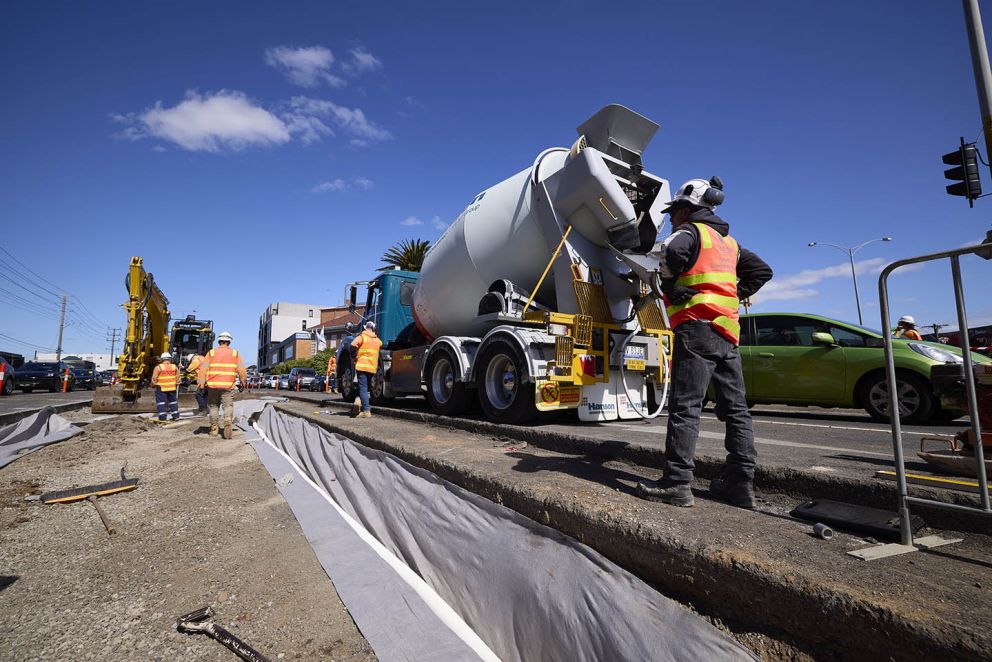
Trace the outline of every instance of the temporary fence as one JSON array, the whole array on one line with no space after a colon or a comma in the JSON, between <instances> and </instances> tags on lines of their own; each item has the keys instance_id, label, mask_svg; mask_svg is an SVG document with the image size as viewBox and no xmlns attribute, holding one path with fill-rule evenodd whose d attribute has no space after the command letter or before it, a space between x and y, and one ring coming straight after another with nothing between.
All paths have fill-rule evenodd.
<instances>
[{"instance_id":1,"label":"temporary fence","mask_svg":"<svg viewBox=\"0 0 992 662\"><path fill-rule=\"evenodd\" d=\"M992 515L989 496L975 378L972 361L960 261L960 256L974 254L987 260L992 259L992 230L981 244L896 261L883 268L878 281L889 400L889 412L899 498L900 537L902 546L913 547L914 543L909 509L910 505L920 505L986 516ZM890 334L891 324L889 305L888 278L893 271L908 265L935 261L949 259L951 270L960 336L964 378L981 506L975 507L909 495L902 441L898 388L892 338Z\"/></svg>"}]
</instances>

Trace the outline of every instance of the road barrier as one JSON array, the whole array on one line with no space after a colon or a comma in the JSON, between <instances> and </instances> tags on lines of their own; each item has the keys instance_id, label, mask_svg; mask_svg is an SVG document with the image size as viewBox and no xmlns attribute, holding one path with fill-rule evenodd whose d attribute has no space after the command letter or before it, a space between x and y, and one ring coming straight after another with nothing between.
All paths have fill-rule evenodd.
<instances>
[{"instance_id":1,"label":"road barrier","mask_svg":"<svg viewBox=\"0 0 992 662\"><path fill-rule=\"evenodd\" d=\"M62 393L66 393L68 389L69 373L69 368L66 368L63 376Z\"/></svg>"},{"instance_id":2,"label":"road barrier","mask_svg":"<svg viewBox=\"0 0 992 662\"><path fill-rule=\"evenodd\" d=\"M891 425L896 475L898 486L901 545L913 547L913 535L909 508L911 504L920 505L986 516L992 515L989 496L975 378L971 355L968 325L960 267L960 256L974 254L987 260L992 259L992 231L988 231L985 242L977 245L895 261L884 268L879 277L878 284L889 396L889 414ZM950 261L957 313L968 409L972 434L976 473L978 479L981 508L958 504L947 503L920 497L909 496L903 451L896 369L893 353L889 307L888 278L894 270L907 265L935 261L945 259Z\"/></svg>"},{"instance_id":3,"label":"road barrier","mask_svg":"<svg viewBox=\"0 0 992 662\"><path fill-rule=\"evenodd\" d=\"M329 371L326 375L325 384L325 393L330 393L331 391L331 374ZM1 384L0 384L1 387L3 385Z\"/></svg>"},{"instance_id":4,"label":"road barrier","mask_svg":"<svg viewBox=\"0 0 992 662\"><path fill-rule=\"evenodd\" d=\"M4 390L5 383L4 381L6 376L5 371L5 363L0 364L0 397L4 396L5 388Z\"/></svg>"}]
</instances>

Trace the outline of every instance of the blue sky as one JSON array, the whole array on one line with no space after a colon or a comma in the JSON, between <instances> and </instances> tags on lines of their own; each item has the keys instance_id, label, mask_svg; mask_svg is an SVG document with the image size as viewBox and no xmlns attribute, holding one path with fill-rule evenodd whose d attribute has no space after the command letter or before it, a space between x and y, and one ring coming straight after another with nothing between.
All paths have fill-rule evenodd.
<instances>
[{"instance_id":1,"label":"blue sky","mask_svg":"<svg viewBox=\"0 0 992 662\"><path fill-rule=\"evenodd\" d=\"M897 3L695 2L680 3L508 2L364 3L353 2L71 3L7 3L0 26L0 191L1 245L47 282L27 274L30 293L7 280L0 281L0 348L30 354L33 346L55 346L54 291L73 293L65 349L74 352L103 350L103 325L123 326L123 278L131 256L139 254L169 297L174 318L194 310L232 332L241 351L254 356L258 317L270 301L340 304L345 282L369 277L385 248L406 237L435 238L477 192L525 168L544 147L571 144L576 126L608 102L622 103L662 124L644 159L648 170L678 183L719 173L726 183L727 202L721 209L737 238L773 265L777 278L756 310L799 310L857 319L844 253L806 245L813 240L850 245L889 234L894 242L869 246L858 255L866 324L879 326L874 270L889 260L973 242L985 234L992 202L979 200L975 209L945 194L940 156L981 127L960 5L927 1ZM895 278L895 315L911 313L922 323L955 321L948 268L930 266ZM991 265L976 259L965 263L971 318L992 322L992 304L984 297ZM0 270L20 283L24 268L0 252Z\"/></svg>"}]
</instances>

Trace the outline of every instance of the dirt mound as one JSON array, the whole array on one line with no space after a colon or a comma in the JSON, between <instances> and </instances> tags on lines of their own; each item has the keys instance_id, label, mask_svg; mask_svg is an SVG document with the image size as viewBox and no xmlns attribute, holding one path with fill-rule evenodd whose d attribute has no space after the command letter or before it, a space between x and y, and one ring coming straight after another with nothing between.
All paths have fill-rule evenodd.
<instances>
[{"instance_id":1,"label":"dirt mound","mask_svg":"<svg viewBox=\"0 0 992 662\"><path fill-rule=\"evenodd\" d=\"M85 427L85 431L90 434L110 435L133 436L155 428L156 424L147 419L128 415L121 415L95 421Z\"/></svg>"}]
</instances>

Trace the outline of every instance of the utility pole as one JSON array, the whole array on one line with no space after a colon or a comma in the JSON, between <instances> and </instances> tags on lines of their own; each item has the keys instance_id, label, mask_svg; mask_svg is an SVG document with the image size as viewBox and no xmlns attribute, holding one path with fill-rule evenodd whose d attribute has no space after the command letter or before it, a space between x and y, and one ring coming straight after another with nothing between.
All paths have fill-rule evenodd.
<instances>
[{"instance_id":1,"label":"utility pole","mask_svg":"<svg viewBox=\"0 0 992 662\"><path fill-rule=\"evenodd\" d=\"M65 320L65 315L67 303L67 295L62 295L61 310L58 335L57 352L57 357L56 362L61 362L63 333Z\"/></svg>"},{"instance_id":2,"label":"utility pole","mask_svg":"<svg viewBox=\"0 0 992 662\"><path fill-rule=\"evenodd\" d=\"M854 287L859 324L863 325L862 315L854 255L860 249L874 242L888 242L892 241L892 237L883 237L876 239L868 240L856 246L851 247L838 245L830 243L813 241L808 243L808 247L823 246L829 246L840 250L848 254Z\"/></svg>"},{"instance_id":3,"label":"utility pole","mask_svg":"<svg viewBox=\"0 0 992 662\"><path fill-rule=\"evenodd\" d=\"M117 336L120 330L119 328L113 328L110 332L110 337L107 339L110 343L110 357L111 369L113 369L114 361L114 352Z\"/></svg>"},{"instance_id":4,"label":"utility pole","mask_svg":"<svg viewBox=\"0 0 992 662\"><path fill-rule=\"evenodd\" d=\"M939 330L949 325L948 324L938 323L934 323L926 326L933 328L933 333L935 338L939 338Z\"/></svg>"},{"instance_id":5,"label":"utility pole","mask_svg":"<svg viewBox=\"0 0 992 662\"><path fill-rule=\"evenodd\" d=\"M992 75L978 0L963 0L963 6L979 102L986 147L986 151L992 150Z\"/></svg>"}]
</instances>

